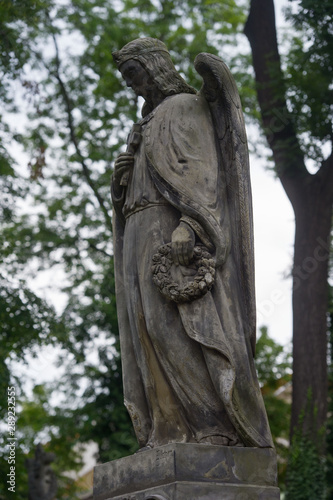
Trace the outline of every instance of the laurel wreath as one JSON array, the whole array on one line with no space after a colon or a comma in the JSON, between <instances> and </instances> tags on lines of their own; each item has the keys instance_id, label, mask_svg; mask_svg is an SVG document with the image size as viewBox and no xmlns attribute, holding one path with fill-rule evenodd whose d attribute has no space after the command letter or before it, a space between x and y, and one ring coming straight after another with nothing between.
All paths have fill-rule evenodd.
<instances>
[{"instance_id":1,"label":"laurel wreath","mask_svg":"<svg viewBox=\"0 0 333 500\"><path fill-rule=\"evenodd\" d=\"M195 246L194 249L193 263L196 269L196 274L192 281L188 282L184 285L180 285L172 280L170 272L173 261L171 251L171 244L162 245L152 259L153 263L152 267L153 279L154 284L158 287L163 296L177 303L188 302L199 298L206 294L213 286L215 277L215 262L206 247L202 246Z\"/></svg>"}]
</instances>

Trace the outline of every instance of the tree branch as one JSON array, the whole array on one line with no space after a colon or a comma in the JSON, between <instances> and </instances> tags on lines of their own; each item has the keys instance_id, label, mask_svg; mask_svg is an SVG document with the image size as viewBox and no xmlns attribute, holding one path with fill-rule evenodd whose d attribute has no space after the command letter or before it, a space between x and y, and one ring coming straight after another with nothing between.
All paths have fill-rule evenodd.
<instances>
[{"instance_id":1,"label":"tree branch","mask_svg":"<svg viewBox=\"0 0 333 500\"><path fill-rule=\"evenodd\" d=\"M333 148L330 155L327 159L323 161L321 167L314 176L320 179L321 185L322 185L331 203L333 203Z\"/></svg>"},{"instance_id":2,"label":"tree branch","mask_svg":"<svg viewBox=\"0 0 333 500\"><path fill-rule=\"evenodd\" d=\"M98 190L91 176L91 173L80 150L79 143L76 136L74 123L72 111L73 107L64 82L61 77L60 70L61 62L60 64L59 49L55 35L52 31L52 36L56 54L55 58L56 64L56 68L54 75L58 82L60 87L61 93L63 97L66 109L68 126L70 133L70 137L81 165L83 173L86 179L88 184L92 190L104 215L107 226L112 230L112 225L110 216L103 199Z\"/></svg>"},{"instance_id":3,"label":"tree branch","mask_svg":"<svg viewBox=\"0 0 333 500\"><path fill-rule=\"evenodd\" d=\"M304 159L294 127L291 114L288 110L285 95L285 88L277 42L274 5L273 0L251 0L250 12L245 27L244 32L250 42L252 53L257 85L257 92L266 138L273 152L274 159L277 173L289 198L293 204L295 190L299 191L301 183L310 175L305 166Z\"/></svg>"},{"instance_id":4,"label":"tree branch","mask_svg":"<svg viewBox=\"0 0 333 500\"><path fill-rule=\"evenodd\" d=\"M107 257L111 259L113 256L114 255L110 254L103 249L99 248L94 244L92 242L88 241L89 246L96 251L101 253Z\"/></svg>"}]
</instances>

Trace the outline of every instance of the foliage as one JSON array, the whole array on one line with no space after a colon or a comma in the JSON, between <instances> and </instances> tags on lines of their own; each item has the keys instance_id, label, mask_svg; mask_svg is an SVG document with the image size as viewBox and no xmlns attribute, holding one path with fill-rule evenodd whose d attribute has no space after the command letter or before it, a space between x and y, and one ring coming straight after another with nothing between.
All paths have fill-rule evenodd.
<instances>
[{"instance_id":1,"label":"foliage","mask_svg":"<svg viewBox=\"0 0 333 500\"><path fill-rule=\"evenodd\" d=\"M288 400L280 399L275 396L276 392L281 393L281 388L285 388L287 393L291 382L291 353L285 349L285 347L275 342L268 334L267 327L260 327L261 334L257 342L256 351L256 365L259 381L260 382L272 433L275 439L281 437L288 440L289 434L289 428L290 406Z\"/></svg>"},{"instance_id":2,"label":"foliage","mask_svg":"<svg viewBox=\"0 0 333 500\"><path fill-rule=\"evenodd\" d=\"M333 3L329 0L301 0L295 9L296 2L291 1L286 13L287 19L291 21L295 30L291 42L291 46L286 64L288 100L292 108L293 115L298 133L302 140L303 148L307 156L315 160L321 160L323 156L323 145L331 140L332 134L333 104L332 82L333 62Z\"/></svg>"},{"instance_id":3,"label":"foliage","mask_svg":"<svg viewBox=\"0 0 333 500\"><path fill-rule=\"evenodd\" d=\"M257 340L256 349L256 366L260 383L275 390L279 387L280 382L285 383L290 382L291 368L291 354L285 347L279 344L270 337L266 326L262 326L260 329L260 335Z\"/></svg>"},{"instance_id":4,"label":"foliage","mask_svg":"<svg viewBox=\"0 0 333 500\"><path fill-rule=\"evenodd\" d=\"M255 361L264 401L271 430L274 443L278 457L278 470L279 486L282 491L285 487L285 478L287 459L289 450L288 446L289 438L290 416L290 398L288 395L291 384L291 353L283 346L279 344L269 337L267 327L264 326L260 328L260 336L257 341Z\"/></svg>"},{"instance_id":5,"label":"foliage","mask_svg":"<svg viewBox=\"0 0 333 500\"><path fill-rule=\"evenodd\" d=\"M94 441L98 446L98 460L102 463L134 453L139 447L126 409L123 403L123 398L121 390L121 372L119 355L113 350L107 349L103 346L99 349L98 356L100 367L85 363L82 374L82 366L79 371L72 367L70 374L71 380L64 378L61 385L58 389L66 390L70 403L63 402L56 411L61 413L65 408L68 415L69 426L74 427L78 442L84 443ZM65 438L65 430L60 430Z\"/></svg>"},{"instance_id":6,"label":"foliage","mask_svg":"<svg viewBox=\"0 0 333 500\"><path fill-rule=\"evenodd\" d=\"M47 304L21 283L20 286L10 286L8 282L4 277L0 275L0 322L1 326L0 331L0 418L4 417L7 405L7 387L13 385L19 387L21 383L19 378L14 376L10 369L12 363L24 362L28 353L33 357L37 355L38 349L43 343L54 344L66 334L62 323L56 316L53 308Z\"/></svg>"},{"instance_id":7,"label":"foliage","mask_svg":"<svg viewBox=\"0 0 333 500\"><path fill-rule=\"evenodd\" d=\"M318 432L316 444L313 439L313 430L309 429L309 432L305 432L303 423L306 411L310 411L311 403L309 406L300 417L299 423L293 437L289 453L286 480L286 500L313 500L313 498L320 500L324 500L326 487L325 476L325 460L318 450L322 441L324 436L324 432ZM315 415L311 415L310 419L315 419ZM312 396L310 392L309 397L309 404Z\"/></svg>"},{"instance_id":8,"label":"foliage","mask_svg":"<svg viewBox=\"0 0 333 500\"><path fill-rule=\"evenodd\" d=\"M15 500L26 500L28 488L28 476L26 466L26 459L34 456L35 447L39 442L43 442L45 451L51 451L56 454L56 461L51 465L58 479L58 490L59 498L71 500L77 491L74 480L67 476L68 471L78 471L82 466L80 458L80 449L77 445L78 439L70 424L68 416L65 411L59 412L50 404L51 394L43 385L36 385L33 390L32 398L23 397L22 392L16 392L16 405L18 417L16 424L15 440ZM7 432L2 432L0 440L0 447L4 451L0 459L0 467L3 472L10 470L7 462L8 454ZM4 494L7 488L7 472L1 476L0 491ZM9 497L0 493L0 498L4 499Z\"/></svg>"}]
</instances>

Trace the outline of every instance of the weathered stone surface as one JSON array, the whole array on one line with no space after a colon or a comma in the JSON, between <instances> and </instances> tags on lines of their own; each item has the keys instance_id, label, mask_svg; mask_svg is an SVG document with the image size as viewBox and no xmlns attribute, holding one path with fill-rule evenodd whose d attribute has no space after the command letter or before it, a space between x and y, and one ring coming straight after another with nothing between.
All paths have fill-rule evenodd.
<instances>
[{"instance_id":1,"label":"weathered stone surface","mask_svg":"<svg viewBox=\"0 0 333 500\"><path fill-rule=\"evenodd\" d=\"M247 142L237 85L225 63L214 55L202 53L195 59L195 68L202 77L204 85L199 92L187 84L176 71L165 43L151 38L142 38L131 41L112 55L127 85L145 101L140 122L134 124L127 143L127 151L119 154L115 161L111 187L114 210L114 257L117 303L125 403L131 417L140 447L154 448L176 442L267 448L273 444L253 359L256 329L255 320L254 259L251 194Z\"/></svg>"},{"instance_id":2,"label":"weathered stone surface","mask_svg":"<svg viewBox=\"0 0 333 500\"><path fill-rule=\"evenodd\" d=\"M271 500L280 499L279 490L276 486L276 456L274 451L270 449L212 446L176 443L167 445L97 466L94 472L94 500L159 500L182 500L186 499L197 500Z\"/></svg>"}]
</instances>

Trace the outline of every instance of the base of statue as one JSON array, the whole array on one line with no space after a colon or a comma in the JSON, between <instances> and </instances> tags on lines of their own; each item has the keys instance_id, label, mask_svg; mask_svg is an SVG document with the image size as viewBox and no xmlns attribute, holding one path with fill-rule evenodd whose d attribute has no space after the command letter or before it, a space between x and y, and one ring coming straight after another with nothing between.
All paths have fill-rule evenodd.
<instances>
[{"instance_id":1,"label":"base of statue","mask_svg":"<svg viewBox=\"0 0 333 500\"><path fill-rule=\"evenodd\" d=\"M220 500L280 500L280 495L277 486L276 453L271 449L232 447L192 444L175 443L148 450L95 467L94 472L94 500Z\"/></svg>"}]
</instances>

